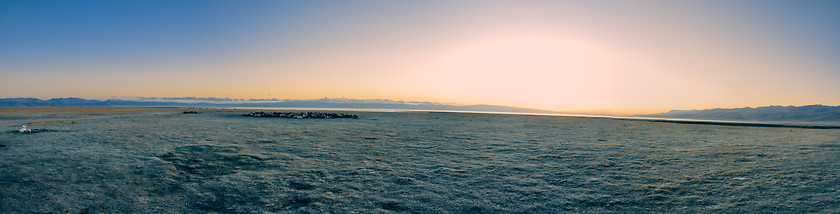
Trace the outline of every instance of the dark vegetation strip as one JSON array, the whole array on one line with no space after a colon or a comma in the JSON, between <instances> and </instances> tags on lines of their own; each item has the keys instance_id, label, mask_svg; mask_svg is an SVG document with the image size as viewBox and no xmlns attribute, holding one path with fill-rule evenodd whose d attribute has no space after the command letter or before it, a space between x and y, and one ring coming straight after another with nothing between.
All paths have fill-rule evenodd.
<instances>
[{"instance_id":1,"label":"dark vegetation strip","mask_svg":"<svg viewBox=\"0 0 840 214\"><path fill-rule=\"evenodd\" d=\"M706 121L682 119L659 119L637 118L629 118L605 116L592 115L594 116L569 116L567 117L590 118L604 118L620 120L645 121L648 122L661 122L668 123L689 124L711 125L730 126L762 127L796 128L813 129L840 129L840 125L825 125L803 124L783 124L775 123L747 122L710 121ZM456 112L432 111L431 113L461 113L468 114L477 112Z\"/></svg>"},{"instance_id":2,"label":"dark vegetation strip","mask_svg":"<svg viewBox=\"0 0 840 214\"><path fill-rule=\"evenodd\" d=\"M298 113L288 112L273 112L269 113L259 111L261 112L254 112L243 115L243 116L254 117L268 117L287 118L308 119L312 118L319 119L346 118L358 119L358 115L339 113L335 113L313 112L302 112Z\"/></svg>"},{"instance_id":3,"label":"dark vegetation strip","mask_svg":"<svg viewBox=\"0 0 840 214\"><path fill-rule=\"evenodd\" d=\"M633 120L637 121L658 122L672 123L685 124L694 124L711 125L734 126L761 127L769 127L792 128L821 129L840 129L840 126L836 125L819 125L797 124L783 124L761 123L739 122L712 121L702 121L680 120L653 119L646 119L624 118L614 118L620 120Z\"/></svg>"}]
</instances>

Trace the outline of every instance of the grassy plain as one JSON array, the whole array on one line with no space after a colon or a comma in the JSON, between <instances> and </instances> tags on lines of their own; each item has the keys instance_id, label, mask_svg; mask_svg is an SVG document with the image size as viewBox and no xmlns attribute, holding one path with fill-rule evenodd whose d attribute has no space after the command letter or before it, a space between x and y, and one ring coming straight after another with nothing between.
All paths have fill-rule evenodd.
<instances>
[{"instance_id":1,"label":"grassy plain","mask_svg":"<svg viewBox=\"0 0 840 214\"><path fill-rule=\"evenodd\" d=\"M201 114L180 114L187 109L167 108L1 108L0 121L0 213L266 213L354 213L624 213L657 212L799 213L806 212L840 213L840 130L683 124L601 118L426 112L344 112L358 115L360 119L302 119L242 117L246 110L197 109ZM21 125L44 131L27 134L15 132Z\"/></svg>"}]
</instances>

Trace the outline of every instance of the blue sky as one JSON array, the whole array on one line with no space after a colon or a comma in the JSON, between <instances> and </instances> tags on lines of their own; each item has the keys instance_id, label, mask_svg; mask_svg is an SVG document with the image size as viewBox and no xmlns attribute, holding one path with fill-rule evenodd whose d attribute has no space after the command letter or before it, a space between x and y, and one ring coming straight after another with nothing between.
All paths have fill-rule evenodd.
<instances>
[{"instance_id":1,"label":"blue sky","mask_svg":"<svg viewBox=\"0 0 840 214\"><path fill-rule=\"evenodd\" d=\"M301 99L336 97L444 102L460 104L492 104L582 112L653 112L671 109L814 104L840 105L840 41L840 1L415 1L411 2L367 1L318 2L314 1L0 1L0 75L0 97L79 97L99 99L123 96L154 97L228 97L240 99Z\"/></svg>"}]
</instances>

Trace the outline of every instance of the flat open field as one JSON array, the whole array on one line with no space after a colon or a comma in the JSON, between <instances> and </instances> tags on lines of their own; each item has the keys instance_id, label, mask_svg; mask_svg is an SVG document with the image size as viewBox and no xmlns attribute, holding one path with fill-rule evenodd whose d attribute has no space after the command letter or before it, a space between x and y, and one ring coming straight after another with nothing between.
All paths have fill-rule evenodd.
<instances>
[{"instance_id":1,"label":"flat open field","mask_svg":"<svg viewBox=\"0 0 840 214\"><path fill-rule=\"evenodd\" d=\"M246 110L197 110L201 114L180 114L186 109L166 108L1 108L0 121L0 213L324 213L578 213L582 212L615 213L659 212L798 213L807 212L840 213L840 130L666 123L598 118L419 112L344 112L358 115L360 119L299 119L242 117ZM42 132L23 134L15 131L25 124Z\"/></svg>"}]
</instances>

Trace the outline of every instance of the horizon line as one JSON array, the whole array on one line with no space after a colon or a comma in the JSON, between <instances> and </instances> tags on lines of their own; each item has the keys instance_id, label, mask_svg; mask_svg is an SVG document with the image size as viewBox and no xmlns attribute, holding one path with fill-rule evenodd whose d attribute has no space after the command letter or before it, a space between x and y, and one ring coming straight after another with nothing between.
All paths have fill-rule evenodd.
<instances>
[{"instance_id":1,"label":"horizon line","mask_svg":"<svg viewBox=\"0 0 840 214\"><path fill-rule=\"evenodd\" d=\"M0 99L36 99L46 101L54 99L77 99L101 101L117 100L139 102L172 102L186 104L223 104L227 105L236 104L264 104L303 101L321 101L329 103L343 104L402 105L417 106L426 105L430 105L460 107L481 106L512 108L523 110L540 111L544 113L596 115L626 116L665 113L672 111L683 111L702 110L725 109L776 107L828 106L835 107L830 105L820 104L798 105L770 105L754 106L732 107L724 107L684 109L671 109L664 111L637 111L592 109L579 111L573 111L555 110L531 107L523 107L512 105L478 104L468 104L425 101L400 100L384 98L364 99L341 97L328 97L305 99L256 98L205 97L194 96L174 97L153 97L131 96L112 96L106 99L98 98L90 98L71 96L66 97L53 97L49 98L33 97L0 97Z\"/></svg>"}]
</instances>

